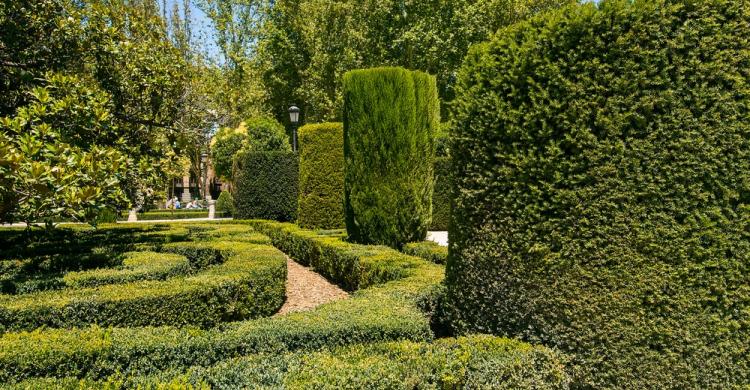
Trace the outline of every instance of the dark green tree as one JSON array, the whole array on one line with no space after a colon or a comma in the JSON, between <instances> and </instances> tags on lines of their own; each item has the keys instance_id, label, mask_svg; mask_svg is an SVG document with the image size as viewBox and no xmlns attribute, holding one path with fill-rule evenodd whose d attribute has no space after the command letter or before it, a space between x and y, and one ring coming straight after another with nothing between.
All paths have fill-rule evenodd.
<instances>
[{"instance_id":1,"label":"dark green tree","mask_svg":"<svg viewBox=\"0 0 750 390\"><path fill-rule=\"evenodd\" d=\"M454 326L461 332L490 332L545 343L573 356L571 371L579 388L738 388L750 383L750 288L750 239L748 232L750 217L750 77L750 9L739 1L610 1L573 7L502 30L490 41L472 50L462 70L454 108L452 153L455 203L446 276L450 302L458 309Z\"/></svg>"}]
</instances>

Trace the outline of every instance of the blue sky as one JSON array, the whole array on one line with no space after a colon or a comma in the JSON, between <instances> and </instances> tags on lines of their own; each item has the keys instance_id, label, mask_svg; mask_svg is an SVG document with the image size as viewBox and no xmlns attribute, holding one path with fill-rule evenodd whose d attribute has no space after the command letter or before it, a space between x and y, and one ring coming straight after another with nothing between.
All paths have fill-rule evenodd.
<instances>
[{"instance_id":1,"label":"blue sky","mask_svg":"<svg viewBox=\"0 0 750 390\"><path fill-rule=\"evenodd\" d=\"M218 61L220 60L220 54L213 35L211 22L203 11L195 5L194 1L190 1L191 21L193 32L193 44L200 46L205 53L212 59ZM182 15L183 0L166 0L168 11L169 14L176 3L180 9Z\"/></svg>"}]
</instances>

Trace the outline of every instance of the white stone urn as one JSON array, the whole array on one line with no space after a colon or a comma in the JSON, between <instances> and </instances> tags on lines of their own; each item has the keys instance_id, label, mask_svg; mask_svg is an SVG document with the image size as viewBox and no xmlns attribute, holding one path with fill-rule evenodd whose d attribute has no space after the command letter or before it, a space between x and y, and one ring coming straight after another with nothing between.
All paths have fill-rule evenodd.
<instances>
[{"instance_id":1,"label":"white stone urn","mask_svg":"<svg viewBox=\"0 0 750 390\"><path fill-rule=\"evenodd\" d=\"M126 221L131 222L137 222L138 220L137 213L138 209L137 208L133 208L129 210L128 220Z\"/></svg>"},{"instance_id":2,"label":"white stone urn","mask_svg":"<svg viewBox=\"0 0 750 390\"><path fill-rule=\"evenodd\" d=\"M216 201L214 200L208 200L208 218L211 219L215 219L215 209Z\"/></svg>"}]
</instances>

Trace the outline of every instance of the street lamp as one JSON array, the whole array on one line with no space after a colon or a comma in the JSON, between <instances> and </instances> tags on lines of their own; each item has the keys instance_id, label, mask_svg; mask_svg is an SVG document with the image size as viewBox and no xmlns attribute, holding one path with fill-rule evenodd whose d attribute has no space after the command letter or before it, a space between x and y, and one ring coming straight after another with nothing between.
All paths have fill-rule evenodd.
<instances>
[{"instance_id":1,"label":"street lamp","mask_svg":"<svg viewBox=\"0 0 750 390\"><path fill-rule=\"evenodd\" d=\"M300 109L296 105L292 105L289 109L290 121L292 125L293 131L293 151L297 153L297 125L298 127Z\"/></svg>"}]
</instances>

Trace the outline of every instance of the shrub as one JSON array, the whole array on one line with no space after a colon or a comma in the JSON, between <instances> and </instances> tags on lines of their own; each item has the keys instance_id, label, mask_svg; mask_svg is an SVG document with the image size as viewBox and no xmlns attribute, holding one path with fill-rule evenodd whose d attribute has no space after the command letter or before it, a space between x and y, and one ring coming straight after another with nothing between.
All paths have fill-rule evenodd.
<instances>
[{"instance_id":1,"label":"shrub","mask_svg":"<svg viewBox=\"0 0 750 390\"><path fill-rule=\"evenodd\" d=\"M285 297L286 263L285 256L273 247L237 242L209 242L205 243L181 243L169 244L167 248L185 255L193 264L202 267L221 262L194 275L171 278L164 281L145 281L76 289L76 288L12 296L0 296L0 325L5 330L30 330L41 326L60 327L80 326L93 323L113 326L182 325L212 326L225 321L272 315L282 306Z\"/></svg>"},{"instance_id":2,"label":"shrub","mask_svg":"<svg viewBox=\"0 0 750 390\"><path fill-rule=\"evenodd\" d=\"M378 68L348 72L344 77L344 101L345 207L347 232L353 241L366 244L384 244L398 248L407 242L424 240L430 223L433 180L434 135L439 124L439 105L434 77L420 72L411 72L401 68Z\"/></svg>"},{"instance_id":3,"label":"shrub","mask_svg":"<svg viewBox=\"0 0 750 390\"><path fill-rule=\"evenodd\" d=\"M439 245L438 243L431 241L423 241L406 244L401 251L409 255L419 257L437 264L445 264L448 256L448 247Z\"/></svg>"},{"instance_id":4,"label":"shrub","mask_svg":"<svg viewBox=\"0 0 750 390\"><path fill-rule=\"evenodd\" d=\"M64 275L63 279L66 286L75 288L86 287L91 287L109 284L125 283L140 280L162 280L172 276L186 274L190 269L190 263L184 256L151 252L129 252L125 256L121 269L103 268L88 271L70 272Z\"/></svg>"},{"instance_id":5,"label":"shrub","mask_svg":"<svg viewBox=\"0 0 750 390\"><path fill-rule=\"evenodd\" d=\"M217 199L215 207L216 213L226 217L230 217L234 216L235 212L234 203L234 199L230 191L222 191Z\"/></svg>"},{"instance_id":6,"label":"shrub","mask_svg":"<svg viewBox=\"0 0 750 390\"><path fill-rule=\"evenodd\" d=\"M456 329L511 335L544 342L574 355L573 370L577 386L595 388L733 388L750 384L750 288L750 240L748 236L750 165L750 86L748 82L750 15L747 7L732 1L614 1L577 6L500 31L490 42L473 49L462 70L454 110L453 172L456 186L447 277L451 304L457 307Z\"/></svg>"},{"instance_id":7,"label":"shrub","mask_svg":"<svg viewBox=\"0 0 750 390\"><path fill-rule=\"evenodd\" d=\"M316 229L335 229L344 227L344 167L343 144L343 125L338 122L303 126L299 130L299 207L297 223L303 228Z\"/></svg>"},{"instance_id":8,"label":"shrub","mask_svg":"<svg viewBox=\"0 0 750 390\"><path fill-rule=\"evenodd\" d=\"M269 388L308 389L423 388L559 389L567 386L569 378L564 371L564 359L557 353L543 347L529 345L518 341L482 335L463 338L440 340L434 343L406 341L348 346L326 351L285 354L257 354L225 361L209 367L193 367L186 371L170 370L153 376L124 378L120 374L100 382L85 382L84 387L101 388L107 383L123 383L126 388L151 388L178 383L180 388L210 384L214 388L262 387ZM78 379L57 380L39 379L21 383L17 388L80 388Z\"/></svg>"},{"instance_id":9,"label":"shrub","mask_svg":"<svg viewBox=\"0 0 750 390\"><path fill-rule=\"evenodd\" d=\"M434 169L434 191L432 203L432 218L430 230L441 231L447 231L450 219L451 199L450 158L448 157L435 158Z\"/></svg>"},{"instance_id":10,"label":"shrub","mask_svg":"<svg viewBox=\"0 0 750 390\"><path fill-rule=\"evenodd\" d=\"M234 194L236 218L241 219L267 219L281 221L292 221L296 219L297 203L298 175L298 162L297 155L291 152L246 152L236 158L234 171L235 183Z\"/></svg>"},{"instance_id":11,"label":"shrub","mask_svg":"<svg viewBox=\"0 0 750 390\"><path fill-rule=\"evenodd\" d=\"M451 124L448 122L440 123L439 130L436 134L435 139L435 157L437 158L450 156L450 128Z\"/></svg>"}]
</instances>

